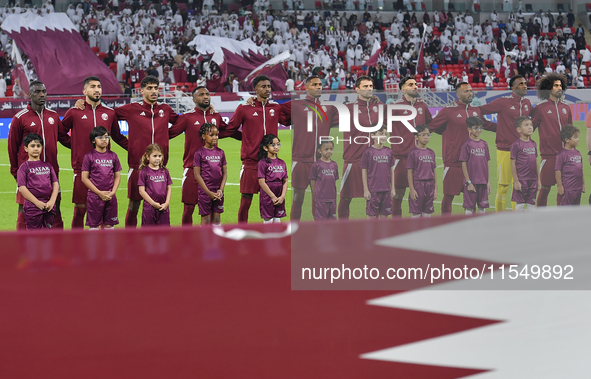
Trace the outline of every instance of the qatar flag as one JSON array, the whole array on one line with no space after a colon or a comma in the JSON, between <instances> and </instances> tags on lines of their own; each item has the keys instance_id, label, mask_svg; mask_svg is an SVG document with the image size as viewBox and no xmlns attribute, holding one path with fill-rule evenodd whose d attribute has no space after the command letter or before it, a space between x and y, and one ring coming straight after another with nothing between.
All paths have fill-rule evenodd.
<instances>
[{"instance_id":1,"label":"qatar flag","mask_svg":"<svg viewBox=\"0 0 591 379\"><path fill-rule=\"evenodd\" d=\"M270 60L261 53L259 48L252 40L248 39L241 41L223 37L199 35L187 45L194 46L198 54L211 56L211 60L220 66L220 75L214 75L207 83L208 89L213 92L220 91L224 91L224 87L230 73L234 73L239 82L244 82L241 89L248 90L252 90L251 81L253 72L257 75L267 75L271 80L272 91L285 91L285 82L287 79L287 73L284 67L281 63L289 57L289 54L284 53Z\"/></svg>"},{"instance_id":2,"label":"qatar flag","mask_svg":"<svg viewBox=\"0 0 591 379\"><path fill-rule=\"evenodd\" d=\"M84 79L89 76L96 76L100 78L104 94L121 94L122 90L113 72L104 64L84 41L74 25L65 13L51 13L43 17L28 12L18 15L14 14L7 17L2 24L2 28L16 43L19 49L25 53L31 61L39 78L46 86L48 93L52 95L78 94L82 92Z\"/></svg>"}]
</instances>

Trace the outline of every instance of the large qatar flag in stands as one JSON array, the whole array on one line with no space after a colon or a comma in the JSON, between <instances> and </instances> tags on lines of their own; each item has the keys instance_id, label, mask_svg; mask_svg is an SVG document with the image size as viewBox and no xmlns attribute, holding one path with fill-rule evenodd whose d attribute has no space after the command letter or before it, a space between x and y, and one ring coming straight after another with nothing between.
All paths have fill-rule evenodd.
<instances>
[{"instance_id":1,"label":"large qatar flag in stands","mask_svg":"<svg viewBox=\"0 0 591 379\"><path fill-rule=\"evenodd\" d=\"M220 67L221 72L221 76L208 80L207 84L209 91L223 91L225 82L232 71L237 77L240 82L247 79L242 87L243 90L252 90L252 86L251 82L254 77L251 73L258 75L266 75L270 78L273 91L285 91L285 82L287 79L287 74L281 62L285 60L289 57L289 53L279 55L273 59L269 60L263 54L259 52L259 47L249 39L239 41L228 38L215 36L197 35L193 41L189 42L189 46L195 46L196 51L202 55L208 55L212 56L212 61L217 63Z\"/></svg>"},{"instance_id":2,"label":"large qatar flag in stands","mask_svg":"<svg viewBox=\"0 0 591 379\"><path fill-rule=\"evenodd\" d=\"M53 13L44 17L31 13L16 15L10 15L2 24L2 29L6 31L9 36L16 41L17 46L31 59L40 81L45 83L49 94L74 94L81 93L84 79L89 76L98 76L101 80L104 94L118 94L123 93L113 72L103 63L83 40L79 33L65 13Z\"/></svg>"}]
</instances>

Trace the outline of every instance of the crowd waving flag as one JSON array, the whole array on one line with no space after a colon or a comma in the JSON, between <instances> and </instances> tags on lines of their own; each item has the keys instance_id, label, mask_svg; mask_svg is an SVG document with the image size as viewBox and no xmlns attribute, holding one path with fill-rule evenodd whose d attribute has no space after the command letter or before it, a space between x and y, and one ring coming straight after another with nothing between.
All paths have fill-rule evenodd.
<instances>
[{"instance_id":1,"label":"crowd waving flag","mask_svg":"<svg viewBox=\"0 0 591 379\"><path fill-rule=\"evenodd\" d=\"M88 76L99 76L105 94L121 94L122 90L113 72L98 58L96 54L84 41L74 25L65 13L52 13L42 17L36 14L29 12L21 14L8 16L0 27L15 41L18 48L28 56L32 63L39 78L46 86L48 93L54 95L76 94L81 92L84 80Z\"/></svg>"},{"instance_id":2,"label":"crowd waving flag","mask_svg":"<svg viewBox=\"0 0 591 379\"><path fill-rule=\"evenodd\" d=\"M226 82L230 73L234 73L240 83L244 81L243 90L252 90L252 86L251 82L255 75L267 75L271 80L271 84L273 91L285 91L285 82L287 79L287 73L284 67L281 63L289 58L289 53L283 53L270 60L261 53L258 46L249 39L241 41L223 37L198 35L193 41L189 42L189 46L194 46L198 54L211 56L211 60L220 66L221 76L213 78L207 81L207 86L210 91L223 91Z\"/></svg>"}]
</instances>

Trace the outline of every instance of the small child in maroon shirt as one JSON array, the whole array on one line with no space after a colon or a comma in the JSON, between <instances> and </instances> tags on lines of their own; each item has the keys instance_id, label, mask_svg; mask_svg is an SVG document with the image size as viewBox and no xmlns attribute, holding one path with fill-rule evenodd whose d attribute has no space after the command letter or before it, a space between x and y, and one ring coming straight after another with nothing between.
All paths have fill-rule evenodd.
<instances>
[{"instance_id":1,"label":"small child in maroon shirt","mask_svg":"<svg viewBox=\"0 0 591 379\"><path fill-rule=\"evenodd\" d=\"M277 156L281 145L280 140L274 135L268 134L263 137L259 151L258 177L260 188L260 213L265 223L280 222L282 217L286 217L285 204L285 198L288 184L287 179L288 179L286 163Z\"/></svg>"},{"instance_id":2,"label":"small child in maroon shirt","mask_svg":"<svg viewBox=\"0 0 591 379\"><path fill-rule=\"evenodd\" d=\"M164 157L162 148L157 144L150 144L147 147L139 167L138 185L140 194L144 200L142 215L142 227L154 225L170 226L170 216L169 207L171 195L171 189L172 181L169 172L164 165Z\"/></svg>"},{"instance_id":3,"label":"small child in maroon shirt","mask_svg":"<svg viewBox=\"0 0 591 379\"><path fill-rule=\"evenodd\" d=\"M560 201L558 205L580 205L581 195L586 191L584 182L582 156L576 149L579 142L579 129L571 125L566 125L561 131L560 135L564 145L563 149L559 152L556 158L555 169L556 183L557 181L559 199Z\"/></svg>"},{"instance_id":4,"label":"small child in maroon shirt","mask_svg":"<svg viewBox=\"0 0 591 379\"><path fill-rule=\"evenodd\" d=\"M485 213L485 209L489 207L488 196L491 192L488 162L490 159L489 151L487 142L480 139L480 135L483 128L483 121L477 116L466 118L466 123L470 134L468 139L464 142L461 148L460 159L465 180L464 193L464 201L463 206L467 215L474 213L477 206L478 208L478 213Z\"/></svg>"},{"instance_id":5,"label":"small child in maroon shirt","mask_svg":"<svg viewBox=\"0 0 591 379\"><path fill-rule=\"evenodd\" d=\"M336 220L337 216L337 199L336 182L339 178L338 168L338 164L330 158L333 154L334 144L332 141L323 141L318 147L317 151L320 157L312 164L309 177L311 185L314 201L313 214L314 220Z\"/></svg>"},{"instance_id":6,"label":"small child in maroon shirt","mask_svg":"<svg viewBox=\"0 0 591 379\"><path fill-rule=\"evenodd\" d=\"M224 189L227 178L227 165L224 151L217 146L219 134L218 130L215 124L209 123L204 123L200 129L200 135L203 140L203 146L196 151L194 155L194 172L195 178L200 187L198 190L198 201L199 213L201 216L201 225L205 225L209 224L220 225L221 221L221 214L224 210Z\"/></svg>"},{"instance_id":7,"label":"small child in maroon shirt","mask_svg":"<svg viewBox=\"0 0 591 379\"><path fill-rule=\"evenodd\" d=\"M55 204L59 190L59 185L57 177L53 168L50 164L42 161L40 157L43 149L43 141L42 137L34 133L28 133L24 139L24 148L28 155L28 160L21 164L17 173L17 181L18 189L25 199L24 206L24 213L27 229L48 229L52 228L55 218L56 213Z\"/></svg>"},{"instance_id":8,"label":"small child in maroon shirt","mask_svg":"<svg viewBox=\"0 0 591 379\"><path fill-rule=\"evenodd\" d=\"M117 154L107 148L109 144L110 137L106 128L101 125L92 129L90 135L90 140L95 148L86 154L83 159L81 177L82 183L88 187L86 225L92 230L98 230L102 223L104 229L114 229L114 225L119 224L118 215L118 209L116 193L120 182L120 172L122 168L119 160Z\"/></svg>"},{"instance_id":9,"label":"small child in maroon shirt","mask_svg":"<svg viewBox=\"0 0 591 379\"><path fill-rule=\"evenodd\" d=\"M394 177L392 169L395 162L392 149L388 148L384 149L384 143L387 138L387 129L384 123L380 129L369 134L374 140L374 144L364 150L361 160L360 166L362 170L362 179L364 191L364 196L367 200L366 205L366 214L368 219L374 219L380 216L387 217L392 214L392 200L395 196Z\"/></svg>"},{"instance_id":10,"label":"small child in maroon shirt","mask_svg":"<svg viewBox=\"0 0 591 379\"><path fill-rule=\"evenodd\" d=\"M522 116L515 119L515 124L520 137L511 146L510 154L511 164L511 168L514 184L512 196L512 201L516 203L515 210L517 212L523 211L526 205L528 210L535 210L535 202L538 188L542 186L540 184L539 171L537 161L537 143L530 138L534 131L532 120L528 117Z\"/></svg>"},{"instance_id":11,"label":"small child in maroon shirt","mask_svg":"<svg viewBox=\"0 0 591 379\"><path fill-rule=\"evenodd\" d=\"M407 160L408 180L410 192L409 195L409 211L413 217L430 217L434 210L433 202L437 197L437 183L435 175L435 152L427 147L431 135L427 125L422 124L416 126L417 133L415 135L416 146L410 150Z\"/></svg>"}]
</instances>

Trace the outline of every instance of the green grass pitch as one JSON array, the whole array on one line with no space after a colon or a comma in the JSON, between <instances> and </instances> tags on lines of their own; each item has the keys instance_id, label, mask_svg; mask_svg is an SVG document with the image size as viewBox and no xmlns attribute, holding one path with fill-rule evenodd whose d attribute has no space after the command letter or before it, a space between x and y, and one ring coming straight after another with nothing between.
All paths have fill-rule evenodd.
<instances>
[{"instance_id":1,"label":"green grass pitch","mask_svg":"<svg viewBox=\"0 0 591 379\"><path fill-rule=\"evenodd\" d=\"M222 216L222 223L227 224L237 223L237 217L240 200L239 186L240 156L240 142L232 139L221 139L218 146L225 151L228 164L228 183L225 190L225 210ZM17 207L15 200L16 182L10 174L6 140L0 140L0 205L3 210L0 220L0 230L15 230ZM171 207L171 225L180 225L183 207L181 200L182 159L184 146L184 134L170 141L170 156L168 165L173 181ZM73 182L73 173L70 162L70 151L60 145L58 149L58 157L61 169L60 180L63 200L61 206L65 227L69 230L73 213L73 205L70 200ZM442 196L442 183L443 163L441 159L441 135L433 134L428 146L436 152L438 166L437 173L439 192L435 207L435 215L440 214L440 203ZM495 133L485 132L480 136L488 142L491 153L491 183L492 191L489 199L493 207L497 180L496 166ZM587 164L586 149L586 129L583 122L574 122L581 132L578 150L583 154L585 181L588 187L591 183L591 167ZM287 167L291 168L291 133L287 130L280 130L279 135L283 146L278 156L286 161ZM124 175L118 192L119 204L119 216L122 223L125 217L127 206L126 175ZM365 199L358 198L351 202L351 219L365 219ZM261 222L258 206L258 196L255 195L249 216L249 222ZM303 208L302 220L313 220L311 210L310 194L308 190ZM127 153L115 144L113 150L119 155L123 168L122 174L127 174ZM342 175L342 144L336 144L333 158L339 165L340 175ZM462 196L454 198L453 214L463 213ZM550 206L556 206L556 188L552 187L548 202ZM291 189L286 198L287 213L290 213ZM408 204L406 199L403 203L403 216L408 216ZM199 224L200 218L196 209L194 215L194 224ZM588 205L588 196L582 195L582 205ZM538 137L537 130L532 137L537 143ZM334 130L332 135L336 136L338 132ZM341 186L339 180L337 187ZM121 223L118 227L124 227ZM510 200L510 189L508 199Z\"/></svg>"}]
</instances>

